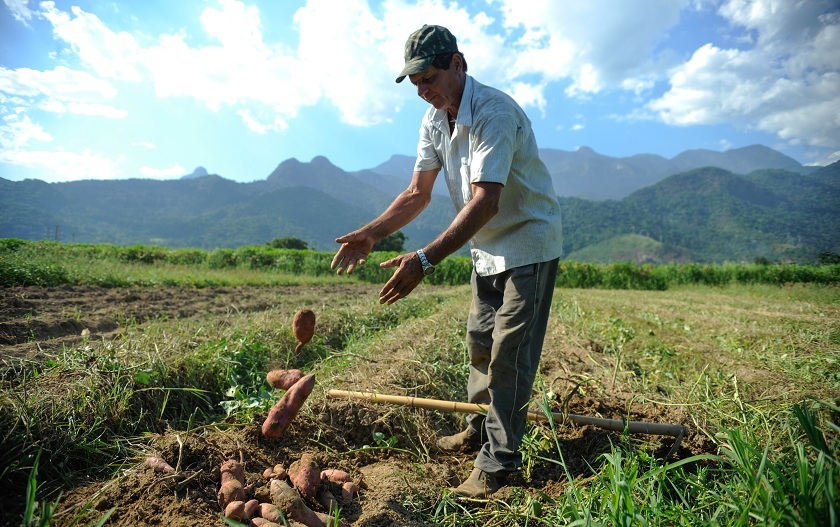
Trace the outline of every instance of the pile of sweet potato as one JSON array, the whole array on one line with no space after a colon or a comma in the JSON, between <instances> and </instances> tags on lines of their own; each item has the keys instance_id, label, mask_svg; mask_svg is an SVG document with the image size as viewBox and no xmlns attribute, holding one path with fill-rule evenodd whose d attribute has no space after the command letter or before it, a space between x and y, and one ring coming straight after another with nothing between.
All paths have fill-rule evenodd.
<instances>
[{"instance_id":1,"label":"pile of sweet potato","mask_svg":"<svg viewBox=\"0 0 840 527\"><path fill-rule=\"evenodd\" d=\"M226 517L242 522L248 522L255 527L273 527L283 525L283 517L290 521L290 526L323 527L344 527L344 522L335 519L339 507L347 505L358 497L361 483L357 483L347 472L336 469L321 470L310 454L304 454L286 469L281 463L264 470L263 477L269 486L268 501L255 499L253 486L246 485L244 468L241 463L231 459L222 464L220 473L221 485L218 494L219 505Z\"/></svg>"}]
</instances>

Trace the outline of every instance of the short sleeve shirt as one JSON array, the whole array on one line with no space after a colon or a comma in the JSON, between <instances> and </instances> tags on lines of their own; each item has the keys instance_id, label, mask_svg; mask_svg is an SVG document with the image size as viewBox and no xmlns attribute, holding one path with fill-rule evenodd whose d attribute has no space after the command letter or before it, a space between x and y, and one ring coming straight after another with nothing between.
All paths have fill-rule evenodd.
<instances>
[{"instance_id":1,"label":"short sleeve shirt","mask_svg":"<svg viewBox=\"0 0 840 527\"><path fill-rule=\"evenodd\" d=\"M482 276L493 275L515 267L552 260L562 255L562 230L559 204L549 172L540 157L529 119L513 99L499 90L480 84L468 74L453 133L449 131L447 111L431 107L424 116L420 129L415 172L442 168L452 200L459 212L472 199L471 184L481 182L499 183L503 185L498 212L470 241L470 253L477 273Z\"/></svg>"}]
</instances>

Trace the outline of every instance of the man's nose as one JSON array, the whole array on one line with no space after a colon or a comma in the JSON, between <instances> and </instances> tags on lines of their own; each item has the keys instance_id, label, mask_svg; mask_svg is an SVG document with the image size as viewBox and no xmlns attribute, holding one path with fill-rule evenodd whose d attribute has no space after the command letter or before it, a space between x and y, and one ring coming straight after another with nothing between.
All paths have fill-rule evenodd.
<instances>
[{"instance_id":1,"label":"man's nose","mask_svg":"<svg viewBox=\"0 0 840 527\"><path fill-rule=\"evenodd\" d=\"M417 87L417 93L422 99L426 100L426 95L428 92L428 87L422 84L418 84Z\"/></svg>"}]
</instances>

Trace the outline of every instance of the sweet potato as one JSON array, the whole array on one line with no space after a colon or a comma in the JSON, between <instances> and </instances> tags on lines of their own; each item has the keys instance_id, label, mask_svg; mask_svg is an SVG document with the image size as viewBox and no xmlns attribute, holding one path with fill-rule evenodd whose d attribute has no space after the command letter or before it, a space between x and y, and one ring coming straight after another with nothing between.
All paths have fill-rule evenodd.
<instances>
[{"instance_id":1,"label":"sweet potato","mask_svg":"<svg viewBox=\"0 0 840 527\"><path fill-rule=\"evenodd\" d=\"M339 507L338 501L333 493L329 490L323 489L318 498L318 503L331 514Z\"/></svg>"},{"instance_id":2,"label":"sweet potato","mask_svg":"<svg viewBox=\"0 0 840 527\"><path fill-rule=\"evenodd\" d=\"M289 518L302 523L308 527L326 527L325 522L311 509L306 504L299 494L283 480L273 479L270 484L270 494L273 504L285 513Z\"/></svg>"},{"instance_id":3,"label":"sweet potato","mask_svg":"<svg viewBox=\"0 0 840 527\"><path fill-rule=\"evenodd\" d=\"M270 411L262 426L262 432L265 437L272 438L277 438L281 437L297 414L306 399L310 394L315 384L315 378L314 374L310 374L303 377L290 388L283 395Z\"/></svg>"},{"instance_id":4,"label":"sweet potato","mask_svg":"<svg viewBox=\"0 0 840 527\"><path fill-rule=\"evenodd\" d=\"M243 515L242 518L245 519L250 519L254 517L259 511L260 506L260 502L256 499L252 499L244 503Z\"/></svg>"},{"instance_id":5,"label":"sweet potato","mask_svg":"<svg viewBox=\"0 0 840 527\"><path fill-rule=\"evenodd\" d=\"M245 502L239 500L228 503L224 510L225 517L238 521L240 521L244 518L245 512Z\"/></svg>"},{"instance_id":6,"label":"sweet potato","mask_svg":"<svg viewBox=\"0 0 840 527\"><path fill-rule=\"evenodd\" d=\"M346 527L346 524L340 520L336 520L332 515L319 512L315 512L316 516L322 521L325 527Z\"/></svg>"},{"instance_id":7,"label":"sweet potato","mask_svg":"<svg viewBox=\"0 0 840 527\"><path fill-rule=\"evenodd\" d=\"M314 312L307 308L302 308L294 316L292 325L293 333L299 342L294 351L299 354L303 346L310 341L314 333L315 323L316 318Z\"/></svg>"},{"instance_id":8,"label":"sweet potato","mask_svg":"<svg viewBox=\"0 0 840 527\"><path fill-rule=\"evenodd\" d=\"M282 523L282 517L280 511L280 509L277 505L269 503L261 503L259 509L259 516L269 521L277 523Z\"/></svg>"},{"instance_id":9,"label":"sweet potato","mask_svg":"<svg viewBox=\"0 0 840 527\"><path fill-rule=\"evenodd\" d=\"M321 472L320 476L323 481L329 481L340 485L348 481L352 482L353 480L349 473L339 469L326 469Z\"/></svg>"},{"instance_id":10,"label":"sweet potato","mask_svg":"<svg viewBox=\"0 0 840 527\"><path fill-rule=\"evenodd\" d=\"M288 475L294 489L298 491L303 498L305 500L311 504L317 503L317 497L319 493L321 485L320 470L311 454L303 453L299 459L291 464L288 470Z\"/></svg>"},{"instance_id":11,"label":"sweet potato","mask_svg":"<svg viewBox=\"0 0 840 527\"><path fill-rule=\"evenodd\" d=\"M164 460L162 458L151 456L144 459L144 465L145 465L151 468L156 472L167 474L175 474L175 469Z\"/></svg>"},{"instance_id":12,"label":"sweet potato","mask_svg":"<svg viewBox=\"0 0 840 527\"><path fill-rule=\"evenodd\" d=\"M256 517L251 519L250 525L253 527L282 527L287 524L279 523L275 523L260 517ZM302 524L295 521L291 521L287 523L289 527L307 527Z\"/></svg>"},{"instance_id":13,"label":"sweet potato","mask_svg":"<svg viewBox=\"0 0 840 527\"><path fill-rule=\"evenodd\" d=\"M263 473L263 477L268 480L275 478L285 479L288 475L288 474L285 468L282 464L278 464L273 467L266 468Z\"/></svg>"},{"instance_id":14,"label":"sweet potato","mask_svg":"<svg viewBox=\"0 0 840 527\"><path fill-rule=\"evenodd\" d=\"M346 504L352 502L355 497L358 496L359 490L359 486L355 483L351 481L348 481L342 484L341 497L341 501Z\"/></svg>"},{"instance_id":15,"label":"sweet potato","mask_svg":"<svg viewBox=\"0 0 840 527\"><path fill-rule=\"evenodd\" d=\"M245 478L244 468L237 460L229 459L222 463L220 471L220 475L221 485L217 495L218 504L222 510L226 510L227 505L235 501L245 501L246 497L245 486L244 488Z\"/></svg>"},{"instance_id":16,"label":"sweet potato","mask_svg":"<svg viewBox=\"0 0 840 527\"><path fill-rule=\"evenodd\" d=\"M267 383L271 386L278 389L287 390L293 386L297 381L304 377L303 371L299 369L275 369L267 372L266 379Z\"/></svg>"}]
</instances>

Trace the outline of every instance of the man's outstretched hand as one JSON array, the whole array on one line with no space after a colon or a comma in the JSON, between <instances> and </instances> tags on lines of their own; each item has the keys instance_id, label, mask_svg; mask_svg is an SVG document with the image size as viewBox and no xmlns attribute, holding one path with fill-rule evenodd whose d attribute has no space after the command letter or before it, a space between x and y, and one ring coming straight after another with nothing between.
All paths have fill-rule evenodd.
<instances>
[{"instance_id":1,"label":"man's outstretched hand","mask_svg":"<svg viewBox=\"0 0 840 527\"><path fill-rule=\"evenodd\" d=\"M392 304L398 300L407 296L421 283L424 277L421 264L416 253L406 253L381 263L380 267L385 268L398 267L393 275L380 291L379 298L380 304Z\"/></svg>"},{"instance_id":2,"label":"man's outstretched hand","mask_svg":"<svg viewBox=\"0 0 840 527\"><path fill-rule=\"evenodd\" d=\"M376 241L374 238L360 231L355 231L335 239L336 242L342 244L340 248L337 252L331 264L331 269L337 270L337 274L342 275L345 271L349 274L352 274L358 265L364 264Z\"/></svg>"}]
</instances>

